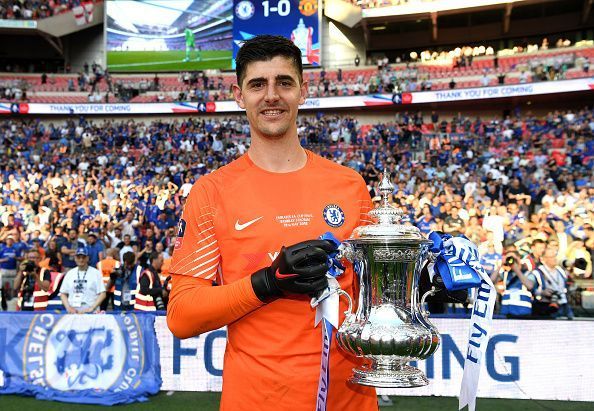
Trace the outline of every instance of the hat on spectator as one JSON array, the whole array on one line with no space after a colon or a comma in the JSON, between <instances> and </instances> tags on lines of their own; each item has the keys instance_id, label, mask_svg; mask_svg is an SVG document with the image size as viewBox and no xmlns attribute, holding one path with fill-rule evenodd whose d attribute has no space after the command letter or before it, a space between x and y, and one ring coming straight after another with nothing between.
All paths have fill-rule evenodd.
<instances>
[{"instance_id":1,"label":"hat on spectator","mask_svg":"<svg viewBox=\"0 0 594 411\"><path fill-rule=\"evenodd\" d=\"M88 256L89 254L87 248L84 246L77 248L76 254L77 256L79 255Z\"/></svg>"}]
</instances>

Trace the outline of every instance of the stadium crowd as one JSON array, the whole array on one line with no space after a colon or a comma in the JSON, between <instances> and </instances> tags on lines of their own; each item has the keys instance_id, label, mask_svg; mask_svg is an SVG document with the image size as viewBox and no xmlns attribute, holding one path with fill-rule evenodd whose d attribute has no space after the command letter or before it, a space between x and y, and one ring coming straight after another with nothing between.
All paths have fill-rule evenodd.
<instances>
[{"instance_id":1,"label":"stadium crowd","mask_svg":"<svg viewBox=\"0 0 594 411\"><path fill-rule=\"evenodd\" d=\"M536 300L552 305L547 286L533 274L545 256L554 255L553 267L560 267L566 276L558 291L565 296L558 301L567 303L568 279L592 277L594 202L594 111L588 107L578 111L552 112L545 116L519 115L493 119L471 118L460 114L444 120L437 113L399 112L393 121L362 125L355 118L324 115L299 117L298 127L302 145L323 156L361 172L374 201L378 201L377 188L381 170L388 169L396 185L392 204L403 209L424 234L436 229L453 235L464 234L480 247L484 265L494 279L503 279L503 293L508 288L511 269L520 270ZM117 298L118 265L131 271L151 267L155 276L142 292L153 297L167 297L168 262L175 244L178 219L193 181L245 153L249 145L249 127L244 117L194 118L167 121L105 120L101 122L75 117L62 124L43 122L38 119L7 119L0 123L0 266L3 289L3 308L15 309L17 291L21 307L26 299L22 292L56 294L58 275L77 266L79 256L88 258L88 266L101 268L104 283ZM30 288L22 271L36 272L38 288ZM41 278L39 267L47 268ZM517 264L508 259L517 255ZM47 298L39 306L48 307Z\"/></svg>"},{"instance_id":2,"label":"stadium crowd","mask_svg":"<svg viewBox=\"0 0 594 411\"><path fill-rule=\"evenodd\" d=\"M472 51L473 47L461 47L458 51L449 63L436 65L430 62L420 61L391 64L387 57L378 57L376 67L370 59L367 66L359 68L313 69L305 72L304 76L308 83L310 97L326 97L364 95L378 93L410 92L500 85L571 79L589 76L590 59L594 56L594 47L557 48L549 51L530 53L519 53L512 56L474 58L466 51ZM203 71L182 72L177 75L113 75L97 63L85 64L77 74L58 75L43 73L39 75L0 75L0 101L48 103L160 102L202 102L232 100L231 86L235 80L234 75L219 73L214 74Z\"/></svg>"},{"instance_id":3,"label":"stadium crowd","mask_svg":"<svg viewBox=\"0 0 594 411\"><path fill-rule=\"evenodd\" d=\"M5 0L0 3L0 19L21 20L35 20L49 17L71 10L75 7L79 6L84 3L94 2L98 2L98 0L14 0Z\"/></svg>"}]
</instances>

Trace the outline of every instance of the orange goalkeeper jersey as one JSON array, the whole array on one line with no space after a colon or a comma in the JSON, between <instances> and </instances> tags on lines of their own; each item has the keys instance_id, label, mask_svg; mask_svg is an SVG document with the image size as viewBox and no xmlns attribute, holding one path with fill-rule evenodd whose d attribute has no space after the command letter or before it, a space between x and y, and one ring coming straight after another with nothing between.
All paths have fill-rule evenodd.
<instances>
[{"instance_id":1,"label":"orange goalkeeper jersey","mask_svg":"<svg viewBox=\"0 0 594 411\"><path fill-rule=\"evenodd\" d=\"M308 296L287 296L264 305L257 300L249 283L250 274L271 264L281 247L316 238L329 230L340 240L347 238L356 226L364 224L372 204L364 180L354 171L308 152L306 165L298 171L286 173L272 173L257 167L247 155L198 180L193 186L183 212L170 270L174 277L168 322L171 329L183 330L184 337L193 334L187 322L201 322L202 318L182 318L179 313L195 311L198 304L208 313L199 329L203 331L216 326L216 317L224 320L227 311L234 310L234 300L244 311L229 325L223 372L222 410L315 410L322 349L322 326L314 327L315 310L310 307ZM378 410L375 389L347 383L353 367L359 364L357 359L341 351L334 340L331 347L330 360L330 384L328 390L328 410ZM207 287L221 297L196 300L182 298L194 287L208 284L188 277L193 277L216 282L221 286ZM340 286L351 295L356 295L357 281L350 266L339 279ZM341 297L340 322L344 320L345 301ZM225 289L240 293L231 295Z\"/></svg>"}]
</instances>

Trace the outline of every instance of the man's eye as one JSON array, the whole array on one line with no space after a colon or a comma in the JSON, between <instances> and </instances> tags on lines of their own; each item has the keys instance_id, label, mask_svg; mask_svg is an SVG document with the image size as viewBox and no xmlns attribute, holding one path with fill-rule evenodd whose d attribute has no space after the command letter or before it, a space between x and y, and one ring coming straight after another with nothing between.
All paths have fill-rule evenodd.
<instances>
[{"instance_id":1,"label":"man's eye","mask_svg":"<svg viewBox=\"0 0 594 411\"><path fill-rule=\"evenodd\" d=\"M255 82L253 83L252 84L252 88L261 88L263 87L263 83L261 82Z\"/></svg>"},{"instance_id":2,"label":"man's eye","mask_svg":"<svg viewBox=\"0 0 594 411\"><path fill-rule=\"evenodd\" d=\"M281 81L280 84L281 86L286 87L290 87L292 86L292 82L288 81Z\"/></svg>"}]
</instances>

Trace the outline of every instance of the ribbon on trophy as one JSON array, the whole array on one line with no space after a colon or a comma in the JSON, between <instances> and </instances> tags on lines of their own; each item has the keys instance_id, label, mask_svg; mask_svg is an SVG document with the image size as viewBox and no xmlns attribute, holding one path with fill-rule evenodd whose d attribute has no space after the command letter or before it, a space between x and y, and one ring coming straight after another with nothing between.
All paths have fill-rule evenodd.
<instances>
[{"instance_id":1,"label":"ribbon on trophy","mask_svg":"<svg viewBox=\"0 0 594 411\"><path fill-rule=\"evenodd\" d=\"M326 410L328 392L330 375L329 362L330 350L334 332L338 328L339 316L339 296L340 286L336 278L344 272L344 267L338 259L338 250L329 254L327 278L328 278L328 287L317 296L312 298L311 303L312 308L316 308L314 328L322 322L322 353L316 403L316 410ZM337 250L341 242L328 232L320 236L320 239L329 241L336 244Z\"/></svg>"},{"instance_id":2,"label":"ribbon on trophy","mask_svg":"<svg viewBox=\"0 0 594 411\"><path fill-rule=\"evenodd\" d=\"M428 239L434 242L430 250L434 258L428 265L428 271L432 281L433 276L437 274L441 276L448 291L478 288L472 312L471 319L472 324L469 333L469 340L467 353L465 358L463 375L459 400L459 410L468 405L470 411L475 411L476 399L481 362L489 341L494 307L496 298L496 292L490 277L480 263L480 259L477 247L464 236L452 237L451 235L431 232Z\"/></svg>"}]
</instances>

